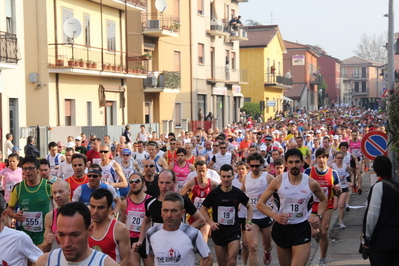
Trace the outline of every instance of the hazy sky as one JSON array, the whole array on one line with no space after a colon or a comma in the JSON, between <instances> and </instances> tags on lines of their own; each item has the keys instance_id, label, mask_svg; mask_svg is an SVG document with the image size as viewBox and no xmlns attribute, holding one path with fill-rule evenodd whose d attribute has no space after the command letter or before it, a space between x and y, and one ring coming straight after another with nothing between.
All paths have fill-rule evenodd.
<instances>
[{"instance_id":1,"label":"hazy sky","mask_svg":"<svg viewBox=\"0 0 399 266\"><path fill-rule=\"evenodd\" d=\"M388 13L388 0L272 0L250 0L246 3L240 3L239 8L239 12L242 17L241 20L244 24L247 19L251 19L265 25L277 24L284 39L290 41L321 46L328 54L341 60L354 56L353 50L356 49L359 42L360 35L364 32L368 34L380 34L388 31L388 18L382 16ZM399 3L395 0L396 4L394 7L396 21L399 21ZM397 31L396 25L394 30Z\"/></svg>"}]
</instances>

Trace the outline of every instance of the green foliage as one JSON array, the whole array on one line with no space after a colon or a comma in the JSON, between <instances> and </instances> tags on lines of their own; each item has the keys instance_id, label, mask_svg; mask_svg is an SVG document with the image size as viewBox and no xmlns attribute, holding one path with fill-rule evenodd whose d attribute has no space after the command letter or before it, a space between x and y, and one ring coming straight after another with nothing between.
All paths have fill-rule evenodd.
<instances>
[{"instance_id":1,"label":"green foliage","mask_svg":"<svg viewBox=\"0 0 399 266\"><path fill-rule=\"evenodd\" d=\"M256 114L261 114L260 105L259 103L245 102L244 101L244 106L245 107L241 108L241 112L245 111L246 115L252 115L252 117L255 117Z\"/></svg>"},{"instance_id":2,"label":"green foliage","mask_svg":"<svg viewBox=\"0 0 399 266\"><path fill-rule=\"evenodd\" d=\"M386 124L386 128L389 135L390 135L390 139L391 149L395 151L396 155L397 154L399 153L399 133L398 135L399 129L399 95L397 91L396 92L395 90L393 94L389 95L388 99L389 103L387 105L387 114L389 118L389 122Z\"/></svg>"},{"instance_id":3,"label":"green foliage","mask_svg":"<svg viewBox=\"0 0 399 266\"><path fill-rule=\"evenodd\" d=\"M324 80L323 78L322 83L322 84L318 86L318 88L326 91L328 89L328 85Z\"/></svg>"}]
</instances>

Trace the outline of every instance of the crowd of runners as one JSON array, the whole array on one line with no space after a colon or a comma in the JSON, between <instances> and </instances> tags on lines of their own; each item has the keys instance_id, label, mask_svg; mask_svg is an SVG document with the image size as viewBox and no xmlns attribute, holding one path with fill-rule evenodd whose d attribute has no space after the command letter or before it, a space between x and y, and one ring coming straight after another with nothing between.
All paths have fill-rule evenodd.
<instances>
[{"instance_id":1,"label":"crowd of runners","mask_svg":"<svg viewBox=\"0 0 399 266\"><path fill-rule=\"evenodd\" d=\"M0 228L0 261L5 265L26 265L28 260L39 265L65 265L68 261L79 265L193 265L211 265L214 261L223 266L236 265L239 258L243 265L268 265L272 262L271 249L276 248L280 265L306 265L310 254L310 242L314 239L320 246L319 265L327 265L328 231L333 210L339 212L339 228L345 229L345 212L350 211L349 202L351 193L362 194L362 172L367 171L370 164L362 155L360 143L363 136L373 130L385 131L386 114L381 111L350 107L307 111L299 108L291 115L282 114L264 121L255 121L250 117L243 122L226 125L223 129L213 128L206 131L202 128L157 136L155 132L147 132L144 124L136 136L131 136L128 125L119 142L111 143L111 136L80 135L48 144L48 154L41 159L34 152L34 139L30 138L23 159L16 149L10 148L6 168L0 171L0 210L2 221ZM208 245L213 240L216 258L213 258ZM257 260L260 253L263 261Z\"/></svg>"}]
</instances>

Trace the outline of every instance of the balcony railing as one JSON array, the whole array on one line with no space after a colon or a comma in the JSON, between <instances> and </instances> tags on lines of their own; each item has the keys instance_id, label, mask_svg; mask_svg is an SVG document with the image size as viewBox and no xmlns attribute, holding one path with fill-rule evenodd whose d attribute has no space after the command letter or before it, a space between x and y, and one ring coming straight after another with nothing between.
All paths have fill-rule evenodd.
<instances>
[{"instance_id":1,"label":"balcony railing","mask_svg":"<svg viewBox=\"0 0 399 266\"><path fill-rule=\"evenodd\" d=\"M144 59L140 55L118 51L103 49L94 47L90 47L74 44L75 45L67 44L50 44L48 54L49 56L48 61L49 67L72 68L77 68L91 70L105 71L136 74L147 74L148 70L148 60Z\"/></svg>"},{"instance_id":2,"label":"balcony railing","mask_svg":"<svg viewBox=\"0 0 399 266\"><path fill-rule=\"evenodd\" d=\"M322 84L322 75L318 73L312 73L314 74L310 74L309 78L310 82L310 84L316 84L314 85Z\"/></svg>"},{"instance_id":3,"label":"balcony railing","mask_svg":"<svg viewBox=\"0 0 399 266\"><path fill-rule=\"evenodd\" d=\"M357 79L368 79L368 73L353 73L352 76L352 78Z\"/></svg>"},{"instance_id":4,"label":"balcony railing","mask_svg":"<svg viewBox=\"0 0 399 266\"><path fill-rule=\"evenodd\" d=\"M12 34L4 32L0 32L0 62L5 63L13 63L17 64L20 59L17 38L15 34Z\"/></svg>"},{"instance_id":5,"label":"balcony railing","mask_svg":"<svg viewBox=\"0 0 399 266\"><path fill-rule=\"evenodd\" d=\"M231 28L231 33L230 40L247 40L248 38L247 32L248 28L247 26L242 26L242 25L237 28L238 29Z\"/></svg>"},{"instance_id":6,"label":"balcony railing","mask_svg":"<svg viewBox=\"0 0 399 266\"><path fill-rule=\"evenodd\" d=\"M102 5L111 7L116 9L123 10L127 9L128 11L135 10L145 11L147 8L147 1L149 0L90 0L92 1Z\"/></svg>"},{"instance_id":7,"label":"balcony railing","mask_svg":"<svg viewBox=\"0 0 399 266\"><path fill-rule=\"evenodd\" d=\"M349 76L345 73L340 73L340 75L342 78L346 78Z\"/></svg>"},{"instance_id":8,"label":"balcony railing","mask_svg":"<svg viewBox=\"0 0 399 266\"><path fill-rule=\"evenodd\" d=\"M244 83L248 82L248 71L243 69L228 69L227 70L225 66L207 66L206 72L207 78L208 80L213 81L217 81L229 83L238 83L242 82Z\"/></svg>"},{"instance_id":9,"label":"balcony railing","mask_svg":"<svg viewBox=\"0 0 399 266\"><path fill-rule=\"evenodd\" d=\"M265 84L280 84L288 86L292 86L293 85L293 81L291 78L287 78L283 76L279 76L275 74L270 73L266 73L265 76Z\"/></svg>"},{"instance_id":10,"label":"balcony railing","mask_svg":"<svg viewBox=\"0 0 399 266\"><path fill-rule=\"evenodd\" d=\"M159 71L149 72L148 76L144 81L144 86L147 87L159 88L180 89L181 87L181 72L179 71L163 71L163 72L159 74Z\"/></svg>"},{"instance_id":11,"label":"balcony railing","mask_svg":"<svg viewBox=\"0 0 399 266\"><path fill-rule=\"evenodd\" d=\"M159 12L154 12L150 13L142 13L142 29L144 34L147 34L147 32L156 31L165 31L165 35L167 32L171 33L178 34L180 30L180 21L178 17L175 17L171 15ZM163 37L161 36L163 35L159 36L157 37Z\"/></svg>"}]
</instances>

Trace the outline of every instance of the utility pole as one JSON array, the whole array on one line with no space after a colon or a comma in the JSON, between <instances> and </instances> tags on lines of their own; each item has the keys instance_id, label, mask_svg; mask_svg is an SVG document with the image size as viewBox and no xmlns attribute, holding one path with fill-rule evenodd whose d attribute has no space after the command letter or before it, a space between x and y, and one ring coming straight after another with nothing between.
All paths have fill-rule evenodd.
<instances>
[{"instance_id":1,"label":"utility pole","mask_svg":"<svg viewBox=\"0 0 399 266\"><path fill-rule=\"evenodd\" d=\"M394 92L395 79L394 72L394 5L393 0L389 0L388 26L388 63L387 67L388 71L388 87L389 95L392 95ZM396 163L395 152L389 147L388 146L389 152L388 154L393 166L392 171L392 177L396 178L395 177ZM387 108L393 108L390 103L388 101L388 105ZM388 137L390 139L391 139L389 135ZM389 121L389 116L388 119Z\"/></svg>"}]
</instances>

